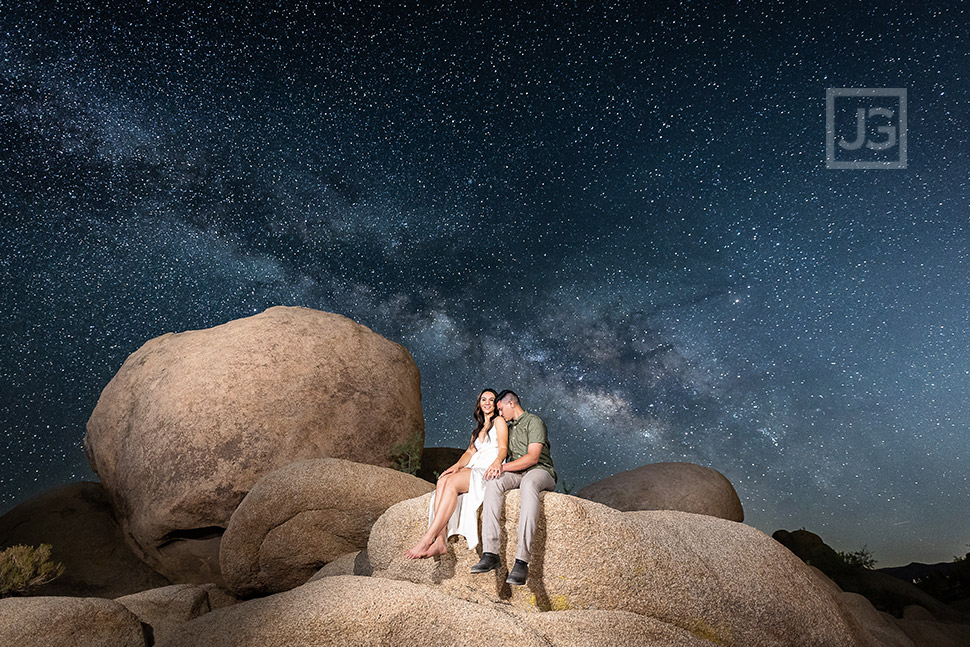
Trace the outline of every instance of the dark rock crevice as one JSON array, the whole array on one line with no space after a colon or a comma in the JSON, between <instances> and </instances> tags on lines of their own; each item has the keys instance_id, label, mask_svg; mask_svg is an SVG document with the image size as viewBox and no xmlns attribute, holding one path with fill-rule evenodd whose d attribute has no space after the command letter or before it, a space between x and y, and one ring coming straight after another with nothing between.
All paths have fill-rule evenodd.
<instances>
[{"instance_id":1,"label":"dark rock crevice","mask_svg":"<svg viewBox=\"0 0 970 647\"><path fill-rule=\"evenodd\" d=\"M180 529L174 530L164 535L157 547L159 550L178 541L189 540L205 540L221 538L225 531L225 528L220 526L208 526L198 528Z\"/></svg>"}]
</instances>

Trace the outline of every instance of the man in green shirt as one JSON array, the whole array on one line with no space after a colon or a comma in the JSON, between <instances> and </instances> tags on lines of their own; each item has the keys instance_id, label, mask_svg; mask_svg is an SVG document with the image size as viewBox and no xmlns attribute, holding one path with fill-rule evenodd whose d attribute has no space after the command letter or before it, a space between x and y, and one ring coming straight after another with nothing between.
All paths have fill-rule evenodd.
<instances>
[{"instance_id":1,"label":"man in green shirt","mask_svg":"<svg viewBox=\"0 0 970 647\"><path fill-rule=\"evenodd\" d=\"M551 458L546 425L539 417L524 410L514 392L506 390L501 392L496 400L496 407L508 426L508 461L501 465L501 475L486 482L482 513L482 559L471 568L472 573L488 572L502 566L498 554L500 547L500 530L499 520L504 503L504 493L510 489L520 488L520 508L518 530L518 542L515 563L506 581L511 584L523 585L527 580L532 538L534 534L539 510L539 492L555 490L556 475Z\"/></svg>"}]
</instances>

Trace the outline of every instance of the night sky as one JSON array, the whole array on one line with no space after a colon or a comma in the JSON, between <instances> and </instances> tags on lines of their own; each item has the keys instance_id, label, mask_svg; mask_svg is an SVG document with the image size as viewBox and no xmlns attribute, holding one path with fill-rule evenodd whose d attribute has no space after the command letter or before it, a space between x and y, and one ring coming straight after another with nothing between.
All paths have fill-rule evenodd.
<instances>
[{"instance_id":1,"label":"night sky","mask_svg":"<svg viewBox=\"0 0 970 647\"><path fill-rule=\"evenodd\" d=\"M210 327L282 304L339 312L410 349L421 371L427 445L463 445L474 400L481 387L512 388L548 423L560 483L577 488L620 471L653 462L688 461L716 468L735 484L750 524L766 532L807 528L841 551L868 547L880 566L951 560L970 544L967 436L970 423L970 21L960 3L827 3L786 9L774 3L638 5L571 2L468 8L464 4L282 3L274 8L151 2L29 4L0 2L0 429L0 512L60 483L94 479L80 444L100 392L131 352L160 334ZM827 88L906 88L908 101L906 169L826 169ZM842 98L834 120L845 141L855 136L855 103ZM845 159L890 159L898 150L839 150Z\"/></svg>"}]
</instances>

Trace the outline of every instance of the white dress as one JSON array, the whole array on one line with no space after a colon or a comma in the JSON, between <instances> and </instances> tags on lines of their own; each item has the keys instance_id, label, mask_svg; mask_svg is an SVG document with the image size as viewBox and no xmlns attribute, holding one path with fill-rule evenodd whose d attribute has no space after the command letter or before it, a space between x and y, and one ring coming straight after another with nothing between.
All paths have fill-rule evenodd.
<instances>
[{"instance_id":1,"label":"white dress","mask_svg":"<svg viewBox=\"0 0 970 647\"><path fill-rule=\"evenodd\" d=\"M456 507L447 525L447 538L459 534L466 538L470 550L474 550L479 543L478 522L478 511L483 502L485 485L484 476L486 470L498 456L499 449L496 430L493 424L484 441L476 439L475 444L476 452L466 466L471 469L468 493L458 494ZM434 493L431 499L429 510L429 525L433 519L434 511Z\"/></svg>"}]
</instances>

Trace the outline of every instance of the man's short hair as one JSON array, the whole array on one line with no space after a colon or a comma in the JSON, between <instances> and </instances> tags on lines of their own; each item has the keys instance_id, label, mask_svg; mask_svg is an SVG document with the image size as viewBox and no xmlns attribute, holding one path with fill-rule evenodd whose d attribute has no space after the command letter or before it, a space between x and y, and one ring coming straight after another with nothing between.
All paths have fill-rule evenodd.
<instances>
[{"instance_id":1,"label":"man's short hair","mask_svg":"<svg viewBox=\"0 0 970 647\"><path fill-rule=\"evenodd\" d=\"M496 399L496 403L506 398L506 396L511 396L513 404L519 404L520 400L516 393L510 390L504 390L500 393Z\"/></svg>"}]
</instances>

